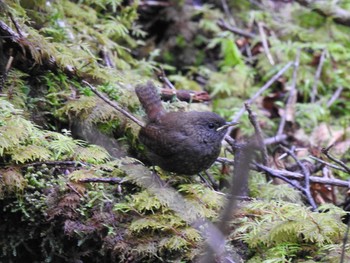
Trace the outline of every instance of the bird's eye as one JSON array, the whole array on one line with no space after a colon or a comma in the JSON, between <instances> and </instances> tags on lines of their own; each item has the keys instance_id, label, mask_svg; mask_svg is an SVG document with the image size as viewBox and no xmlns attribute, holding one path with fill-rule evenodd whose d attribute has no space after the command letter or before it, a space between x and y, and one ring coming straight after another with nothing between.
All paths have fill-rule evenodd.
<instances>
[{"instance_id":1,"label":"bird's eye","mask_svg":"<svg viewBox=\"0 0 350 263\"><path fill-rule=\"evenodd\" d=\"M208 126L209 129L214 129L215 128L215 124L213 123L209 123Z\"/></svg>"}]
</instances>

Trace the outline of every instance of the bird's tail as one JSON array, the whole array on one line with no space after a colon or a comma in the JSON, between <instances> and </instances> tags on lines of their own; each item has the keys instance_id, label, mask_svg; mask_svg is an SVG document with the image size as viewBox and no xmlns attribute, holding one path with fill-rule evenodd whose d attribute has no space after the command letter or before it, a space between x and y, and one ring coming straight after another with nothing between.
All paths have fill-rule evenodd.
<instances>
[{"instance_id":1,"label":"bird's tail","mask_svg":"<svg viewBox=\"0 0 350 263\"><path fill-rule=\"evenodd\" d=\"M152 82L148 80L147 84L141 84L136 86L135 90L140 102L145 110L147 114L148 118L150 122L156 121L161 115L165 114L165 111L161 102L161 100L156 88Z\"/></svg>"}]
</instances>

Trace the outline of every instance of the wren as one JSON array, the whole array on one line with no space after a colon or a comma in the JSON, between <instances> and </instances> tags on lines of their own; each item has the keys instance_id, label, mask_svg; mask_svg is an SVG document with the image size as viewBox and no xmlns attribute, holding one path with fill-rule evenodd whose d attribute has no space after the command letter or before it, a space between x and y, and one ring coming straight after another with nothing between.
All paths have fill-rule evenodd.
<instances>
[{"instance_id":1,"label":"wren","mask_svg":"<svg viewBox=\"0 0 350 263\"><path fill-rule=\"evenodd\" d=\"M167 171L187 175L193 175L209 168L215 161L219 155L221 150L221 143L226 133L228 127L237 124L226 122L223 118L216 114L211 112L199 112L195 111L183 112L166 112L162 105L161 100L153 83L149 81L147 84L137 86L135 90L140 101L147 114L148 120L144 128L143 126L139 133L139 140L145 145L149 159L153 165L156 165Z\"/></svg>"}]
</instances>

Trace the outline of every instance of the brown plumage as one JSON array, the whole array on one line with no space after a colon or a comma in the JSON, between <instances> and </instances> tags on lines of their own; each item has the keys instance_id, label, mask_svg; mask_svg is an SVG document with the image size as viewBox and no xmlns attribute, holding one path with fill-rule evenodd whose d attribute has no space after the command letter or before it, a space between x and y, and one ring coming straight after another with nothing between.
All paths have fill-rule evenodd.
<instances>
[{"instance_id":1,"label":"brown plumage","mask_svg":"<svg viewBox=\"0 0 350 263\"><path fill-rule=\"evenodd\" d=\"M155 87L151 81L144 85L138 85L136 88L136 93L148 116L148 121L145 127L141 128L139 135L139 139L146 147L148 152L148 156L152 164L160 166L164 170L181 174L190 175L198 173L209 168L216 161L221 149L221 143L226 133L226 128L234 124L228 124L223 118L216 114L211 112L199 112L195 111L185 112L171 112L167 113L163 107L159 96Z\"/></svg>"}]
</instances>

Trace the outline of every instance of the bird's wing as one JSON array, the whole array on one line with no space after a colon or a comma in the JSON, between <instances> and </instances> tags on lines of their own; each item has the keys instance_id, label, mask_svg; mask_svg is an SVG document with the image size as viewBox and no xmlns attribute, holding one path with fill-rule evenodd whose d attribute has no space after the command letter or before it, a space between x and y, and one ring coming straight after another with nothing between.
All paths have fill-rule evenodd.
<instances>
[{"instance_id":1,"label":"bird's wing","mask_svg":"<svg viewBox=\"0 0 350 263\"><path fill-rule=\"evenodd\" d=\"M160 128L153 125L149 125L146 127L141 129L139 137L141 141L149 150L158 155L164 157L171 156L175 154L178 154L180 150L178 146L180 144L188 139L188 136L181 131L177 131L171 130L173 131L167 133L162 131L165 129L158 129ZM176 139L175 141L174 136Z\"/></svg>"}]
</instances>

